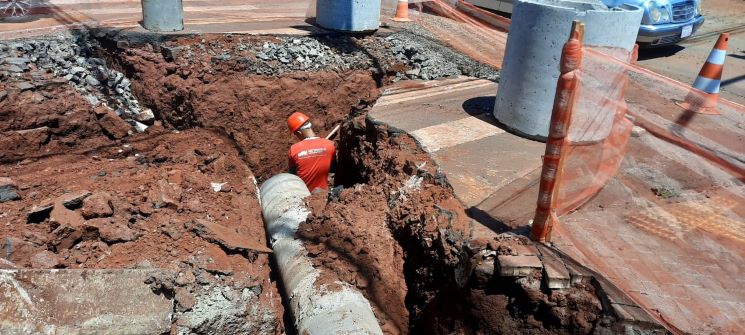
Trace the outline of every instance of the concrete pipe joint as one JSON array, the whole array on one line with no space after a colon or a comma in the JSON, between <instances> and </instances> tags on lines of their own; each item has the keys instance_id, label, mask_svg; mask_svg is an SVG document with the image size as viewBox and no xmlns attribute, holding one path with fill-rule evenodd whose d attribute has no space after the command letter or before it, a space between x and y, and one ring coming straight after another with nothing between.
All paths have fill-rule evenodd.
<instances>
[{"instance_id":1,"label":"concrete pipe joint","mask_svg":"<svg viewBox=\"0 0 745 335\"><path fill-rule=\"evenodd\" d=\"M274 176L260 186L260 198L264 220L272 249L284 286L284 295L289 304L299 334L323 335L330 334L383 334L369 303L359 291L349 284L337 281L342 288L333 290L316 283L321 273L318 269L314 268L301 241L295 238L295 234L301 222L305 220L309 213L302 199L311 194L302 180L294 175L285 173Z\"/></svg>"}]
</instances>

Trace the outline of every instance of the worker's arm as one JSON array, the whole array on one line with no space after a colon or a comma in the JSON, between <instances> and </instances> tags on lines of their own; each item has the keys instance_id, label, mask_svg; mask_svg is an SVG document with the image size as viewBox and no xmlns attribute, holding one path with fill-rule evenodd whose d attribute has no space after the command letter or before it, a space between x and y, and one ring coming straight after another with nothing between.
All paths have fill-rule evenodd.
<instances>
[{"instance_id":1,"label":"worker's arm","mask_svg":"<svg viewBox=\"0 0 745 335\"><path fill-rule=\"evenodd\" d=\"M297 174L297 167L290 151L289 153L288 151L288 172L292 174Z\"/></svg>"}]
</instances>

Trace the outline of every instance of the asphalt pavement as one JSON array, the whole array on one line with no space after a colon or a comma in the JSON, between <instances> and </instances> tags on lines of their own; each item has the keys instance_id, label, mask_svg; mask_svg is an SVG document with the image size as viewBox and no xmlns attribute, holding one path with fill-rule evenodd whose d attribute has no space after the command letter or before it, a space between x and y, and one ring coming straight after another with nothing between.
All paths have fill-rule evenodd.
<instances>
[{"instance_id":1,"label":"asphalt pavement","mask_svg":"<svg viewBox=\"0 0 745 335\"><path fill-rule=\"evenodd\" d=\"M698 73L715 43L718 37L718 32L725 31L732 31L730 34L729 47L723 71L721 89L721 97L745 105L745 15L745 1L739 0L712 0L704 2L704 13L706 20L704 24L694 36L688 41L684 41L678 45L644 50L640 50L639 65L684 83L693 83Z\"/></svg>"},{"instance_id":2,"label":"asphalt pavement","mask_svg":"<svg viewBox=\"0 0 745 335\"><path fill-rule=\"evenodd\" d=\"M664 48L645 50L640 51L639 65L685 83L693 83L701 67L708 56L718 37L716 34L707 38ZM732 33L730 36L728 53L724 66L721 85L721 97L745 105L745 31Z\"/></svg>"}]
</instances>

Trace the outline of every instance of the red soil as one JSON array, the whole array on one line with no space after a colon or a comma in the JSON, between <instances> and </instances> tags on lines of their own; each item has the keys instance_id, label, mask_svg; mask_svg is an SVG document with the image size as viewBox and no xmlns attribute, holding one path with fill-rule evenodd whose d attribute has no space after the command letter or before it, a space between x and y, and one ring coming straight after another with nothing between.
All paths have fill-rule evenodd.
<instances>
[{"instance_id":1,"label":"red soil","mask_svg":"<svg viewBox=\"0 0 745 335\"><path fill-rule=\"evenodd\" d=\"M211 55L205 52L198 52L197 44L203 40L194 38L170 42L175 46L192 48L195 52L190 58L178 57L169 63L161 54L146 47L113 53L114 61L132 78L149 78L132 82L133 91L144 105L149 106L167 123L181 129L196 126L215 130L233 139L242 152L245 162L259 179L263 180L287 168L286 151L296 139L287 130L286 119L292 112L301 111L310 116L316 131L323 136L342 121L354 106L365 106L379 97L376 80L370 71L354 70L335 72L296 72L274 77L245 74L246 66L235 59L217 63L210 61ZM223 48L234 48L238 41L222 39ZM251 41L256 44L272 38L261 37ZM204 43L210 44L213 39L207 39ZM256 57L247 53L245 57Z\"/></svg>"},{"instance_id":2,"label":"red soil","mask_svg":"<svg viewBox=\"0 0 745 335\"><path fill-rule=\"evenodd\" d=\"M0 139L0 162L16 162L27 158L67 152L71 150L83 150L113 143L104 128L109 129L109 133L125 134L130 127L123 121L106 114L105 110L94 111L88 102L67 84L46 80L47 85L43 89L26 91L15 94L11 92L5 100L0 102L0 131L3 135ZM102 116L99 120L96 112Z\"/></svg>"},{"instance_id":3,"label":"red soil","mask_svg":"<svg viewBox=\"0 0 745 335\"><path fill-rule=\"evenodd\" d=\"M436 181L436 166L416 145L412 139L405 135L392 136L385 128L380 129L366 122L362 115L346 123L340 144L341 154L336 178L338 182L353 186L342 191L338 199L331 202L322 210L315 209L312 217L299 228L298 235L304 240L315 265L334 273L339 279L357 286L371 302L386 334L405 334L410 332L410 307L423 304L430 286L448 276L434 273L438 265L457 263L460 256L445 236L462 236L467 229L469 221L449 187ZM419 251L405 250L418 244ZM414 287L408 286L417 281L418 276L422 281ZM404 186L408 180L410 187Z\"/></svg>"}]
</instances>

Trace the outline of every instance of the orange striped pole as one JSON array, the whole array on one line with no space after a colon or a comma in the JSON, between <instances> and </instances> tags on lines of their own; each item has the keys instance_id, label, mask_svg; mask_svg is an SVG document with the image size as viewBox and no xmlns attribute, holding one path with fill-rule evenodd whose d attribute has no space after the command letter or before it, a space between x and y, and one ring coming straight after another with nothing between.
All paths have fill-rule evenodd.
<instances>
[{"instance_id":1,"label":"orange striped pole","mask_svg":"<svg viewBox=\"0 0 745 335\"><path fill-rule=\"evenodd\" d=\"M391 20L398 22L410 22L411 20L408 16L408 0L398 0L397 8L396 10L395 17Z\"/></svg>"},{"instance_id":2,"label":"orange striped pole","mask_svg":"<svg viewBox=\"0 0 745 335\"><path fill-rule=\"evenodd\" d=\"M549 243L552 227L559 222L556 212L558 194L557 180L561 179L566 154L569 144L567 139L579 83L579 71L582 61L582 43L584 31L584 24L576 20L572 23L572 29L570 37L563 47L560 63L560 75L557 86L543 162L536 212L531 229L530 237L536 241Z\"/></svg>"},{"instance_id":3,"label":"orange striped pole","mask_svg":"<svg viewBox=\"0 0 745 335\"><path fill-rule=\"evenodd\" d=\"M721 79L724 64L727 52L729 35L728 33L722 33L719 38L693 84L693 87L683 102L675 102L681 107L689 111L702 114L715 115L719 115L718 105Z\"/></svg>"}]
</instances>

